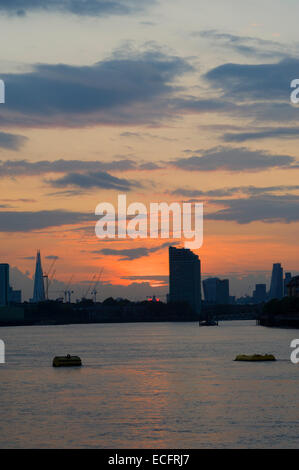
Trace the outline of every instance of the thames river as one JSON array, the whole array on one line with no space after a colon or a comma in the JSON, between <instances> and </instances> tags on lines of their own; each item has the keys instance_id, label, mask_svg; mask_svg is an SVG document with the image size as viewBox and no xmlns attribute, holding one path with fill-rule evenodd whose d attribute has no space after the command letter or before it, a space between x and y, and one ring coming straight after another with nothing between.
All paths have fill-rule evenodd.
<instances>
[{"instance_id":1,"label":"thames river","mask_svg":"<svg viewBox=\"0 0 299 470\"><path fill-rule=\"evenodd\" d=\"M0 429L0 448L244 448L299 448L299 409L298 405L299 367L290 362L290 341L299 337L299 330L263 328L252 322L223 322L217 327L198 327L196 323L99 324L55 326L11 327L0 328L0 338L6 343L6 364L0 364L1 390ZM242 363L232 361L238 353L273 353L279 360L274 363ZM83 368L53 368L51 364L54 355L79 354L83 363Z\"/></svg>"}]
</instances>

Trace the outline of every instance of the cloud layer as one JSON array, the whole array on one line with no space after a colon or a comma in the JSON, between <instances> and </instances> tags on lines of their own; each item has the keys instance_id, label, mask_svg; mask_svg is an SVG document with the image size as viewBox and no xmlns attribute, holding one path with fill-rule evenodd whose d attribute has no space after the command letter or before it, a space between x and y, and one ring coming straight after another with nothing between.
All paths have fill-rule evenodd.
<instances>
[{"instance_id":1,"label":"cloud layer","mask_svg":"<svg viewBox=\"0 0 299 470\"><path fill-rule=\"evenodd\" d=\"M133 14L142 10L149 4L155 3L155 0L0 0L0 11L13 15L23 16L28 13L34 11L56 12L69 13L82 16L97 16L120 15Z\"/></svg>"},{"instance_id":2,"label":"cloud layer","mask_svg":"<svg viewBox=\"0 0 299 470\"><path fill-rule=\"evenodd\" d=\"M28 140L27 137L10 133L0 132L0 147L5 149L10 150L18 151L25 143Z\"/></svg>"},{"instance_id":3,"label":"cloud layer","mask_svg":"<svg viewBox=\"0 0 299 470\"><path fill-rule=\"evenodd\" d=\"M202 152L202 156L194 156L187 158L180 158L170 162L174 167L188 171L218 171L220 170L233 172L254 171L260 171L272 168L290 168L294 165L296 165L296 158L286 155L274 155L261 151L253 151L244 147L238 148L218 147Z\"/></svg>"},{"instance_id":4,"label":"cloud layer","mask_svg":"<svg viewBox=\"0 0 299 470\"><path fill-rule=\"evenodd\" d=\"M157 164L150 162L145 163L141 162L137 162L131 159L113 160L109 161L91 160L71 160L59 159L51 161L47 160L33 161L33 162L26 160L0 160L0 177L28 176L41 175L51 173L93 172L92 173L111 171L122 172L133 170L152 170L160 168Z\"/></svg>"},{"instance_id":5,"label":"cloud layer","mask_svg":"<svg viewBox=\"0 0 299 470\"><path fill-rule=\"evenodd\" d=\"M225 208L213 213L207 214L205 219L227 221L234 221L240 224L246 224L258 221L272 223L276 222L283 223L299 222L299 195L262 195L264 196L236 199L224 199L212 202L215 204L226 206Z\"/></svg>"},{"instance_id":6,"label":"cloud layer","mask_svg":"<svg viewBox=\"0 0 299 470\"><path fill-rule=\"evenodd\" d=\"M176 242L172 243L167 242L159 246L150 248L142 247L135 248L129 249L115 249L105 248L98 251L94 251L93 253L97 253L110 256L117 256L120 260L124 261L128 261L137 259L148 256L152 253L159 251L167 247L176 245Z\"/></svg>"},{"instance_id":7,"label":"cloud layer","mask_svg":"<svg viewBox=\"0 0 299 470\"><path fill-rule=\"evenodd\" d=\"M29 73L5 74L2 77L6 84L6 101L5 108L1 108L0 119L0 125L5 126L40 127L45 126L66 127L105 124L113 125L155 123L171 114L172 99L177 89L174 82L179 77L186 72L191 70L191 66L183 59L175 56L168 56L157 50L152 50L141 53L119 54L90 66L74 66L63 64L36 64Z\"/></svg>"},{"instance_id":8,"label":"cloud layer","mask_svg":"<svg viewBox=\"0 0 299 470\"><path fill-rule=\"evenodd\" d=\"M140 184L137 182L130 181L126 179L113 176L106 172L99 172L79 173L70 173L60 178L53 180L48 180L48 183L52 186L58 188L65 188L70 186L85 189L97 188L104 189L111 189L125 192L129 191L134 187L140 187Z\"/></svg>"},{"instance_id":9,"label":"cloud layer","mask_svg":"<svg viewBox=\"0 0 299 470\"><path fill-rule=\"evenodd\" d=\"M58 226L70 225L84 222L94 220L93 214L74 212L63 210L46 210L42 211L25 211L21 212L11 211L0 211L0 232L28 232Z\"/></svg>"},{"instance_id":10,"label":"cloud layer","mask_svg":"<svg viewBox=\"0 0 299 470\"><path fill-rule=\"evenodd\" d=\"M284 45L279 42L266 40L257 37L243 36L223 32L215 30L206 30L198 33L194 33L195 37L197 35L203 38L209 39L214 45L222 47L226 49L230 49L244 56L252 57L255 59L259 58L266 59L273 59L274 57L281 58L285 58L290 56L290 47Z\"/></svg>"}]
</instances>

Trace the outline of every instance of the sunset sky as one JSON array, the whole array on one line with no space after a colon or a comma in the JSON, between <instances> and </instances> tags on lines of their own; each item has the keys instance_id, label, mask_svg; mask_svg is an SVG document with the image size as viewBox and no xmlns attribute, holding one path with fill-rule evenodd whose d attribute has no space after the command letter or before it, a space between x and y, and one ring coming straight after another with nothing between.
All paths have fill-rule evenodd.
<instances>
[{"instance_id":1,"label":"sunset sky","mask_svg":"<svg viewBox=\"0 0 299 470\"><path fill-rule=\"evenodd\" d=\"M12 285L24 289L24 300L30 296L36 250L41 249L44 271L48 269L53 257L57 257L51 295L54 299L70 280L77 296L82 295L93 275L104 267L98 298L102 300L110 295L135 299L155 294L163 297L167 292L168 252L166 240L129 240L101 241L95 237L95 207L101 202L117 203L117 194L126 194L129 202L204 202L204 245L196 252L202 261L202 276L228 277L231 282L231 295L251 294L256 282L268 282L273 262L281 262L285 270L297 273L299 268L298 241L299 213L299 107L290 103L290 82L299 76L299 35L298 30L299 4L294 0L263 0L247 2L238 0L51 0L0 0L1 60L1 78L6 84L6 103L0 105L0 248L0 260L12 266Z\"/></svg>"}]
</instances>

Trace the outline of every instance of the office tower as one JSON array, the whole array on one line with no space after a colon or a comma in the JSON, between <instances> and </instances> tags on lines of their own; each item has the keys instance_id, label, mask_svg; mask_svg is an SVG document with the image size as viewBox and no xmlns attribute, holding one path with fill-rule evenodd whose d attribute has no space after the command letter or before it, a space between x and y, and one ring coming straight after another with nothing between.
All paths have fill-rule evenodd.
<instances>
[{"instance_id":1,"label":"office tower","mask_svg":"<svg viewBox=\"0 0 299 470\"><path fill-rule=\"evenodd\" d=\"M282 268L280 263L275 263L277 264L273 264L271 283L269 295L269 299L279 299L283 298L283 268Z\"/></svg>"},{"instance_id":2,"label":"office tower","mask_svg":"<svg viewBox=\"0 0 299 470\"><path fill-rule=\"evenodd\" d=\"M9 302L9 265L5 263L1 264L0 265L0 306L7 306Z\"/></svg>"},{"instance_id":3,"label":"office tower","mask_svg":"<svg viewBox=\"0 0 299 470\"><path fill-rule=\"evenodd\" d=\"M229 281L228 279L220 280L220 278L218 283L217 290L217 299L216 297L217 304L225 305L230 303L229 286Z\"/></svg>"},{"instance_id":4,"label":"office tower","mask_svg":"<svg viewBox=\"0 0 299 470\"><path fill-rule=\"evenodd\" d=\"M218 278L210 278L203 281L203 286L205 301L211 304L218 304L225 305L230 303L229 284L229 279L222 280Z\"/></svg>"},{"instance_id":5,"label":"office tower","mask_svg":"<svg viewBox=\"0 0 299 470\"><path fill-rule=\"evenodd\" d=\"M284 296L288 296L288 285L290 282L292 278L292 274L288 272L286 274L285 272L284 285Z\"/></svg>"},{"instance_id":6,"label":"office tower","mask_svg":"<svg viewBox=\"0 0 299 470\"><path fill-rule=\"evenodd\" d=\"M33 300L32 298L33 303L37 303L40 302L45 301L45 296L44 283L42 267L40 253L39 249L37 252L36 261L36 267L35 272L34 283Z\"/></svg>"},{"instance_id":7,"label":"office tower","mask_svg":"<svg viewBox=\"0 0 299 470\"><path fill-rule=\"evenodd\" d=\"M253 300L258 303L264 302L266 301L267 293L267 289L266 284L256 284L255 289L253 293Z\"/></svg>"},{"instance_id":8,"label":"office tower","mask_svg":"<svg viewBox=\"0 0 299 470\"><path fill-rule=\"evenodd\" d=\"M201 310L201 263L197 255L194 254L191 250L182 248L169 247L169 302L187 302L191 307L195 313L200 314Z\"/></svg>"},{"instance_id":9,"label":"office tower","mask_svg":"<svg viewBox=\"0 0 299 470\"><path fill-rule=\"evenodd\" d=\"M206 302L215 304L216 303L217 293L217 284L218 278L210 278L203 281L203 285L204 297Z\"/></svg>"}]
</instances>

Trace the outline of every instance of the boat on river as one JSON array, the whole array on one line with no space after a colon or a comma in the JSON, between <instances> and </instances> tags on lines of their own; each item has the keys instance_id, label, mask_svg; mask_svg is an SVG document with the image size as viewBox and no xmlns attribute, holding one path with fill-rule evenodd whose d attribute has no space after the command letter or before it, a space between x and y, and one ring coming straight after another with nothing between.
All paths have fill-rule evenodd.
<instances>
[{"instance_id":1,"label":"boat on river","mask_svg":"<svg viewBox=\"0 0 299 470\"><path fill-rule=\"evenodd\" d=\"M204 320L199 322L199 326L218 326L218 321L210 320Z\"/></svg>"}]
</instances>

